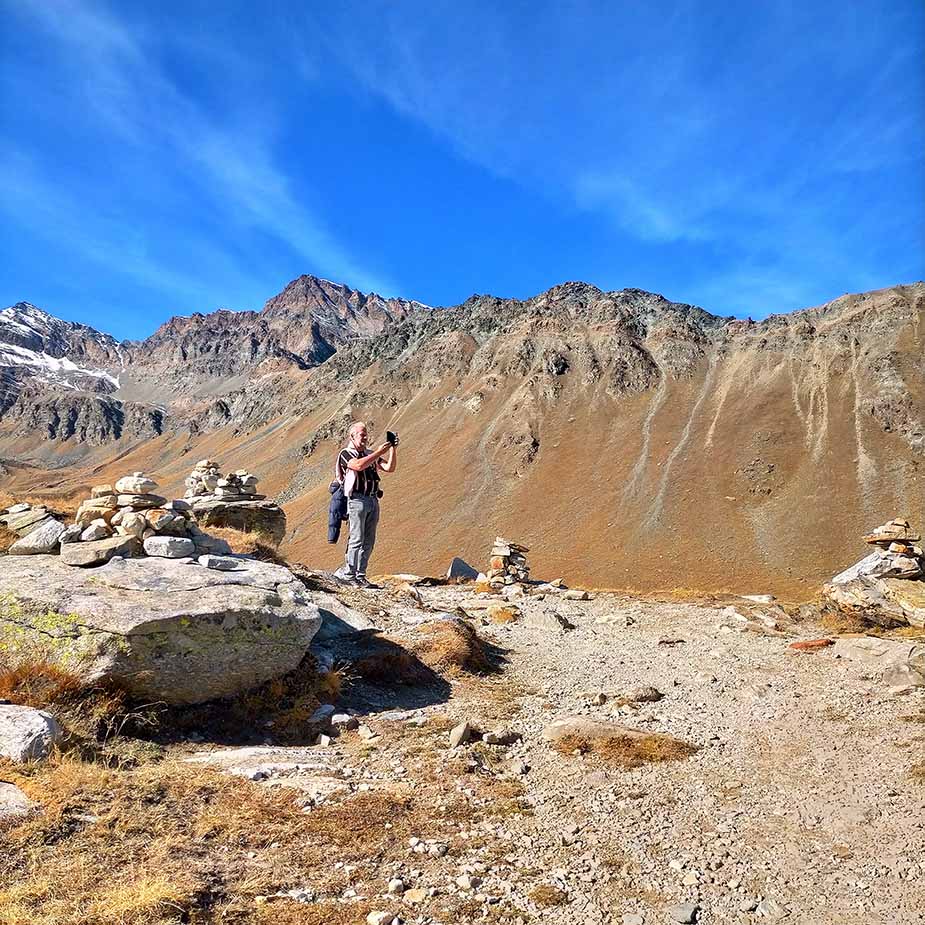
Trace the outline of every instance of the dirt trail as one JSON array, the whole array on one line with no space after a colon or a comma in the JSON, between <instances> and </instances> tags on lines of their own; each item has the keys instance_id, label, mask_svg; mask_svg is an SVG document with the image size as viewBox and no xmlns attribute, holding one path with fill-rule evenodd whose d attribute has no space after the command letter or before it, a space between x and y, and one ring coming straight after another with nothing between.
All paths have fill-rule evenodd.
<instances>
[{"instance_id":1,"label":"dirt trail","mask_svg":"<svg viewBox=\"0 0 925 925\"><path fill-rule=\"evenodd\" d=\"M471 832L461 828L444 857L401 857L382 872L381 895L367 897L408 922L486 921L579 923L670 923L669 907L694 902L700 922L789 922L905 925L925 921L925 863L921 851L925 812L925 783L911 769L925 758L922 693L901 698L888 694L859 664L837 656L833 649L796 655L786 639L733 629L720 608L683 603L654 603L609 594L581 603L554 597L520 599L520 617L504 625L485 621L485 600L462 588L421 587L422 606L355 592L352 603L368 610L387 633L411 647L421 636L415 625L439 612L466 611L505 658L502 673L481 681L457 680L448 699L395 713L384 687L382 707L362 720L380 737L359 753L354 732L317 751L327 787L334 777L347 782L341 798L373 771L377 786L388 786L390 768L417 787L415 775L435 772L447 794L466 793L457 765L490 779L514 780L523 793L517 809L480 821ZM621 770L591 755L558 754L541 738L544 727L554 719L575 714L619 721L646 731L668 733L698 747L691 758ZM445 734L427 735L439 715L487 730L515 731L523 742L510 746L468 745L449 751ZM386 895L387 881L395 875L436 894L414 907ZM616 706L620 696L648 684L665 695L657 702ZM437 900L448 896L467 901L446 919ZM275 749L260 761L287 760L288 749ZM478 881L468 893L457 884L462 874ZM309 790L305 777L295 771L288 782ZM798 627L802 636L817 636L818 628Z\"/></svg>"}]
</instances>

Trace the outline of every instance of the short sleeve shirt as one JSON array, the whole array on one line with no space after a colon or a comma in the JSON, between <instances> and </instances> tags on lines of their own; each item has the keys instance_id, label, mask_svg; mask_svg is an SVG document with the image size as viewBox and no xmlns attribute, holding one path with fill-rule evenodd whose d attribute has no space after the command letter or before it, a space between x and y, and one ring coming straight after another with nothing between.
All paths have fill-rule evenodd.
<instances>
[{"instance_id":1,"label":"short sleeve shirt","mask_svg":"<svg viewBox=\"0 0 925 925\"><path fill-rule=\"evenodd\" d=\"M378 489L380 478L378 467L381 463L381 458L375 465L355 473L356 479L353 490L353 494L375 495ZM342 449L339 454L336 465L336 479L343 484L350 461L361 458L367 454L362 454L351 445Z\"/></svg>"}]
</instances>

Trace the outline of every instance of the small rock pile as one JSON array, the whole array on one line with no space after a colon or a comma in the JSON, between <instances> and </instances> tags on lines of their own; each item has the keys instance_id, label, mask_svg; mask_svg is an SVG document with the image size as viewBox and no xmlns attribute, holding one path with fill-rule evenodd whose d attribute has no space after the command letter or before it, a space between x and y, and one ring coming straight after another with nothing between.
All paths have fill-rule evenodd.
<instances>
[{"instance_id":1,"label":"small rock pile","mask_svg":"<svg viewBox=\"0 0 925 925\"><path fill-rule=\"evenodd\" d=\"M227 542L204 533L196 523L189 503L182 500L169 501L156 493L157 483L139 471L116 481L114 485L106 484L93 487L90 496L79 505L73 525L65 525L44 508L20 504L8 509L2 519L9 528L27 532L8 551L13 555L60 554L64 563L76 566L91 566L104 563L116 556L130 557L144 554L167 558L181 558L202 555L229 555L231 550Z\"/></svg>"},{"instance_id":2,"label":"small rock pile","mask_svg":"<svg viewBox=\"0 0 925 925\"><path fill-rule=\"evenodd\" d=\"M925 575L925 562L919 534L912 530L909 521L898 518L876 528L863 537L864 542L874 547L874 551L853 566L833 578L832 583L844 583L862 577L877 579L882 578L917 579Z\"/></svg>"},{"instance_id":3,"label":"small rock pile","mask_svg":"<svg viewBox=\"0 0 925 925\"><path fill-rule=\"evenodd\" d=\"M258 477L245 470L238 470L223 477L219 466L214 460L204 459L199 461L185 481L186 490L184 497L192 501L210 500L237 501L252 501L263 500L266 496L257 493Z\"/></svg>"},{"instance_id":4,"label":"small rock pile","mask_svg":"<svg viewBox=\"0 0 925 925\"><path fill-rule=\"evenodd\" d=\"M529 580L529 568L526 558L529 548L509 541L499 536L495 538L491 553L490 566L486 576L489 585L493 588L499 588L516 583L522 583Z\"/></svg>"},{"instance_id":5,"label":"small rock pile","mask_svg":"<svg viewBox=\"0 0 925 925\"><path fill-rule=\"evenodd\" d=\"M12 544L10 552L15 554L36 548L37 552L56 551L60 536L64 527L52 512L44 505L33 505L21 501L0 511L0 525L21 538Z\"/></svg>"},{"instance_id":6,"label":"small rock pile","mask_svg":"<svg viewBox=\"0 0 925 925\"><path fill-rule=\"evenodd\" d=\"M925 626L925 558L918 533L914 532L908 520L897 518L876 528L862 538L875 550L854 565L834 577L823 589L824 597L845 611L854 612L885 627L901 625Z\"/></svg>"}]
</instances>

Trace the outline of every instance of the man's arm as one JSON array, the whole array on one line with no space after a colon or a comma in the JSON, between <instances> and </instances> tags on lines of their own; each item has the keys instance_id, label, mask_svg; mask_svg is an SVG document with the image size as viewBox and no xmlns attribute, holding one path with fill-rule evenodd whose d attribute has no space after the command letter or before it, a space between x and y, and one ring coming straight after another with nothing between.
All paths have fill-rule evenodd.
<instances>
[{"instance_id":1,"label":"man's arm","mask_svg":"<svg viewBox=\"0 0 925 925\"><path fill-rule=\"evenodd\" d=\"M387 453L384 459L380 459L378 465L380 470L389 473L395 472L397 461L397 449L395 445L389 445L390 452Z\"/></svg>"},{"instance_id":2,"label":"man's arm","mask_svg":"<svg viewBox=\"0 0 925 925\"><path fill-rule=\"evenodd\" d=\"M377 464L378 460L388 452L393 447L388 443L384 443L368 455L357 459L351 459L348 464L349 468L354 471L362 471L369 467Z\"/></svg>"}]
</instances>

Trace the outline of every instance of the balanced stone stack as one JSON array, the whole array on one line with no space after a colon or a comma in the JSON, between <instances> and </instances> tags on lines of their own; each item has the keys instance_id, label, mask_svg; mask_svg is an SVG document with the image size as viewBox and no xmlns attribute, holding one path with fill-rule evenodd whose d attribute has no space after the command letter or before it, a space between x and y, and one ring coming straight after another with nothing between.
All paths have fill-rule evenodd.
<instances>
[{"instance_id":1,"label":"balanced stone stack","mask_svg":"<svg viewBox=\"0 0 925 925\"><path fill-rule=\"evenodd\" d=\"M114 485L106 484L92 487L90 498L81 503L76 514L75 523L64 530L60 537L62 559L66 564L83 566L98 565L116 556L129 557L145 554L165 558L182 558L202 554L226 554L231 551L226 542L206 535L193 520L189 503L181 500L170 501L154 492L158 484L139 471L116 481Z\"/></svg>"},{"instance_id":2,"label":"balanced stone stack","mask_svg":"<svg viewBox=\"0 0 925 925\"><path fill-rule=\"evenodd\" d=\"M225 501L255 501L262 500L266 497L257 493L258 477L245 470L238 470L223 477L219 467L213 460L204 459L199 461L185 481L186 489L185 498L198 501L212 499L219 499Z\"/></svg>"},{"instance_id":3,"label":"balanced stone stack","mask_svg":"<svg viewBox=\"0 0 925 925\"><path fill-rule=\"evenodd\" d=\"M835 576L823 589L824 596L845 610L857 613L883 626L925 625L925 559L919 535L905 519L897 518L876 528L862 538L875 550L850 568Z\"/></svg>"},{"instance_id":4,"label":"balanced stone stack","mask_svg":"<svg viewBox=\"0 0 925 925\"><path fill-rule=\"evenodd\" d=\"M202 527L229 528L244 532L263 535L270 541L277 544L282 541L286 531L286 513L274 502L266 500L266 495L257 493L258 477L244 469L223 476L218 463L210 459L203 459L198 462L186 480L185 499L191 504L193 516Z\"/></svg>"},{"instance_id":5,"label":"balanced stone stack","mask_svg":"<svg viewBox=\"0 0 925 925\"><path fill-rule=\"evenodd\" d=\"M491 553L490 567L486 575L489 585L494 588L499 588L516 583L522 583L529 580L529 567L526 560L527 547L509 541L501 537L496 537Z\"/></svg>"}]
</instances>

